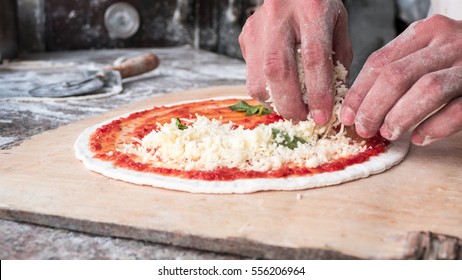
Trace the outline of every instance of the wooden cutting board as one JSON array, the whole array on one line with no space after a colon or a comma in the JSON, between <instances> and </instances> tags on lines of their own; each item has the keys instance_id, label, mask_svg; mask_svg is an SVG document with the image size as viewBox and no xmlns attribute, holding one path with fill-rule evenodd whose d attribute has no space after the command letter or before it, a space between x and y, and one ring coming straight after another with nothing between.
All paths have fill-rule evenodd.
<instances>
[{"instance_id":1,"label":"wooden cutting board","mask_svg":"<svg viewBox=\"0 0 462 280\"><path fill-rule=\"evenodd\" d=\"M227 86L188 91L160 96L41 134L10 150L0 151L0 217L3 218L104 235L124 237L208 250L264 258L462 258L462 146L462 133L427 147L412 147L408 156L401 164L382 174L336 186L300 191L285 192L279 191L239 195L216 195L194 194L135 185L114 180L87 170L74 156L73 144L79 134L86 128L109 118L148 107L192 99L226 95L245 95L245 88Z\"/></svg>"}]
</instances>

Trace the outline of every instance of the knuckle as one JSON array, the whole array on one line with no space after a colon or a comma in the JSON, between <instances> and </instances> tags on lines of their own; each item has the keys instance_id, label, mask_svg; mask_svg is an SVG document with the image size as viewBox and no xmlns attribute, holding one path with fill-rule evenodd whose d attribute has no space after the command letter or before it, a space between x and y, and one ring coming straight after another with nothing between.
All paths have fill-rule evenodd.
<instances>
[{"instance_id":1,"label":"knuckle","mask_svg":"<svg viewBox=\"0 0 462 280\"><path fill-rule=\"evenodd\" d=\"M453 45L456 37L455 34L461 34L461 26L455 20L450 18L443 15L438 14L430 17L426 19L420 20L415 23L411 25L413 31L415 31L417 36L427 36L424 34L429 34L433 37L434 43L440 43L444 42Z\"/></svg>"},{"instance_id":2,"label":"knuckle","mask_svg":"<svg viewBox=\"0 0 462 280\"><path fill-rule=\"evenodd\" d=\"M435 98L441 96L443 93L443 80L440 76L440 75L432 73L433 74L428 74L422 77L417 83L418 83L417 88L420 93L423 94L427 95L429 97L433 97Z\"/></svg>"},{"instance_id":3,"label":"knuckle","mask_svg":"<svg viewBox=\"0 0 462 280\"><path fill-rule=\"evenodd\" d=\"M352 108L358 108L364 98L364 94L361 94L360 91L359 91L354 88L349 90L345 98L344 104L347 105Z\"/></svg>"},{"instance_id":4,"label":"knuckle","mask_svg":"<svg viewBox=\"0 0 462 280\"><path fill-rule=\"evenodd\" d=\"M282 8L281 5L283 1L279 0L265 0L263 6L265 9L268 17L269 16L275 16L279 14L280 14L281 8Z\"/></svg>"},{"instance_id":5,"label":"knuckle","mask_svg":"<svg viewBox=\"0 0 462 280\"><path fill-rule=\"evenodd\" d=\"M440 14L437 14L430 17L426 20L421 22L421 24L429 27L441 29L445 29L452 28L454 21L451 19L445 16Z\"/></svg>"},{"instance_id":6,"label":"knuckle","mask_svg":"<svg viewBox=\"0 0 462 280\"><path fill-rule=\"evenodd\" d=\"M320 61L325 61L326 59L326 55L331 55L326 53L325 49L321 44L315 43L310 43L312 44L307 44L306 47L302 48L302 57L306 58L304 61L304 66L310 69L316 67L320 65Z\"/></svg>"},{"instance_id":7,"label":"knuckle","mask_svg":"<svg viewBox=\"0 0 462 280\"><path fill-rule=\"evenodd\" d=\"M325 1L306 1L305 0L306 4L304 7L305 9L310 11L310 15L312 19L316 19L317 20L322 19L325 12L327 10L330 8L330 5L326 4Z\"/></svg>"},{"instance_id":8,"label":"knuckle","mask_svg":"<svg viewBox=\"0 0 462 280\"><path fill-rule=\"evenodd\" d=\"M248 17L244 24L242 28L241 34L247 39L250 39L261 33L261 31L263 27L262 23L264 22L263 20L265 16L260 12L259 11L261 10L257 10L252 16Z\"/></svg>"},{"instance_id":9,"label":"knuckle","mask_svg":"<svg viewBox=\"0 0 462 280\"><path fill-rule=\"evenodd\" d=\"M383 49L375 51L371 54L367 60L365 65L370 71L374 72L378 72L386 66L388 62L388 57L386 53Z\"/></svg>"},{"instance_id":10,"label":"knuckle","mask_svg":"<svg viewBox=\"0 0 462 280\"><path fill-rule=\"evenodd\" d=\"M272 79L284 79L288 77L289 73L289 71L287 63L284 59L284 56L277 51L271 51L271 52L267 54L264 60L264 72L267 78Z\"/></svg>"},{"instance_id":11,"label":"knuckle","mask_svg":"<svg viewBox=\"0 0 462 280\"><path fill-rule=\"evenodd\" d=\"M242 28L239 38L241 41L241 37L243 41L244 40L248 38L251 38L256 32L257 34L256 29L254 21L254 16L250 17L250 19L249 17Z\"/></svg>"},{"instance_id":12,"label":"knuckle","mask_svg":"<svg viewBox=\"0 0 462 280\"><path fill-rule=\"evenodd\" d=\"M387 66L386 66L379 76L379 79L390 87L395 88L399 88L401 84L405 81L408 75L408 73L405 66L398 63L393 63Z\"/></svg>"},{"instance_id":13,"label":"knuckle","mask_svg":"<svg viewBox=\"0 0 462 280\"><path fill-rule=\"evenodd\" d=\"M407 70L405 66L405 65L398 63L393 63L387 66L386 65L385 72L386 72L390 75L394 77L394 78L399 77L407 76L408 74Z\"/></svg>"}]
</instances>

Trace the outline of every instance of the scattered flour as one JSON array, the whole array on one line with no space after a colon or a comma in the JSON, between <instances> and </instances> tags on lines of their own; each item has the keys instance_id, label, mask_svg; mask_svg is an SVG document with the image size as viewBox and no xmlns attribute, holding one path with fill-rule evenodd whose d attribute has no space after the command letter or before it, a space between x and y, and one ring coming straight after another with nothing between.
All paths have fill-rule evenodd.
<instances>
[{"instance_id":1,"label":"scattered flour","mask_svg":"<svg viewBox=\"0 0 462 280\"><path fill-rule=\"evenodd\" d=\"M15 137L6 137L0 136L0 147L6 145L13 143L17 140L16 139Z\"/></svg>"}]
</instances>

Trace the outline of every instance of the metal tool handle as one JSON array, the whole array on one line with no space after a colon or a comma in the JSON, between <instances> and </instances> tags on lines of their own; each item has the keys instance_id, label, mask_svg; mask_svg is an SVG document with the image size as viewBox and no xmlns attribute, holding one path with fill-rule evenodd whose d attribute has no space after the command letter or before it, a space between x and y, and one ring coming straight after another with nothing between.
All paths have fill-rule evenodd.
<instances>
[{"instance_id":1,"label":"metal tool handle","mask_svg":"<svg viewBox=\"0 0 462 280\"><path fill-rule=\"evenodd\" d=\"M104 68L107 70L115 70L120 72L121 78L125 78L134 76L142 74L153 70L158 67L160 63L159 59L156 55L152 53L146 54L127 59L120 64L115 66L111 66Z\"/></svg>"}]
</instances>

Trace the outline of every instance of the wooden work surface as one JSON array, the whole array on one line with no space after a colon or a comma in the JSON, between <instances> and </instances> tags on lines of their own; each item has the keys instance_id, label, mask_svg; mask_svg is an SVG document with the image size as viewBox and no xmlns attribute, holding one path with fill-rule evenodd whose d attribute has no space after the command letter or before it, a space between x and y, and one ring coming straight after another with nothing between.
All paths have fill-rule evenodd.
<instances>
[{"instance_id":1,"label":"wooden work surface","mask_svg":"<svg viewBox=\"0 0 462 280\"><path fill-rule=\"evenodd\" d=\"M88 170L74 157L73 144L77 137L85 128L119 115L153 106L212 96L245 94L244 87L217 87L164 95L49 131L34 137L18 147L0 152L0 217L97 234L132 238L207 250L231 253L260 258L462 258L462 174L459 167L462 162L462 133L424 148L413 147L405 160L399 165L384 173L360 180L336 186L294 192L264 192L242 195L215 195L193 194L135 185L110 179Z\"/></svg>"}]
</instances>

